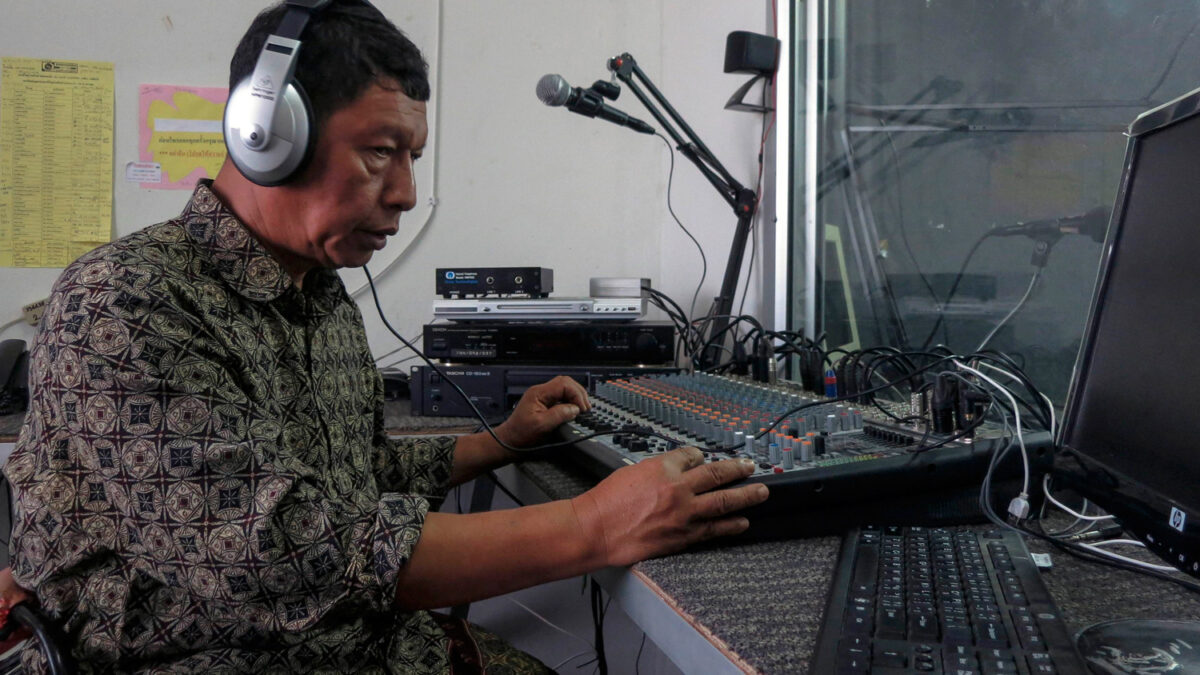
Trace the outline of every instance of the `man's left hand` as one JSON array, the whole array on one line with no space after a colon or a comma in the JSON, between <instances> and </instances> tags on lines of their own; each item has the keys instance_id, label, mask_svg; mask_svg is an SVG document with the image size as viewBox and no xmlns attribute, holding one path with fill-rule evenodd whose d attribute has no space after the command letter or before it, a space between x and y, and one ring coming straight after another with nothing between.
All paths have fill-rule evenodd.
<instances>
[{"instance_id":1,"label":"man's left hand","mask_svg":"<svg viewBox=\"0 0 1200 675\"><path fill-rule=\"evenodd\" d=\"M508 419L495 429L498 436L508 445L519 448L535 444L546 434L558 426L575 418L580 412L589 410L591 406L586 390L575 380L566 376L558 376L551 381L531 387L526 391Z\"/></svg>"}]
</instances>

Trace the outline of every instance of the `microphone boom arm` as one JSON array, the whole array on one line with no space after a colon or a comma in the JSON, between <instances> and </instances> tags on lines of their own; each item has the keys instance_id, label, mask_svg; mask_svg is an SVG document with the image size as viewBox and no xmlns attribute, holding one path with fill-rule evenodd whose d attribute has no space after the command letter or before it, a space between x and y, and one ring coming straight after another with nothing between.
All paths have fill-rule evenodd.
<instances>
[{"instance_id":1,"label":"microphone boom arm","mask_svg":"<svg viewBox=\"0 0 1200 675\"><path fill-rule=\"evenodd\" d=\"M681 153L690 160L730 206L738 219L719 293L706 317L711 336L725 335L732 311L745 250L758 201L756 193L737 182L641 69L630 53L624 53L609 60L608 67L634 94L676 144ZM720 354L719 345L708 345L701 358L701 367L708 367L718 363ZM651 93L652 99L642 89L639 82Z\"/></svg>"}]
</instances>

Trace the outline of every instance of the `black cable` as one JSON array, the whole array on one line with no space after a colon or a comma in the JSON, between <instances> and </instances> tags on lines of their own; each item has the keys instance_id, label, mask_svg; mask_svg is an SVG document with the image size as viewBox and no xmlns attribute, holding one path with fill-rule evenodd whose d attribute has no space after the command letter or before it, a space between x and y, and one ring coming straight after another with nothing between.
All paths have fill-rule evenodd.
<instances>
[{"instance_id":1,"label":"black cable","mask_svg":"<svg viewBox=\"0 0 1200 675\"><path fill-rule=\"evenodd\" d=\"M674 211L671 199L675 166L675 149L667 138L660 133L654 133L665 143L669 151L670 164L667 191L667 206L670 214L677 224L693 242L699 251L702 262L702 275L694 293L688 318L691 319L695 312L695 305L707 275L707 259L701 244L683 224Z\"/></svg>"},{"instance_id":2,"label":"black cable","mask_svg":"<svg viewBox=\"0 0 1200 675\"><path fill-rule=\"evenodd\" d=\"M1200 19L1198 19L1180 41L1176 47L1173 54L1164 68L1158 79L1153 86L1147 93L1144 98L1148 101L1154 94L1164 83L1167 77L1180 55L1189 38L1195 33L1200 24Z\"/></svg>"},{"instance_id":3,"label":"black cable","mask_svg":"<svg viewBox=\"0 0 1200 675\"><path fill-rule=\"evenodd\" d=\"M596 652L599 671L601 675L607 675L608 669L604 643L603 625L605 616L605 609L602 605L602 592L598 582L592 577L591 582L591 606L594 631L594 647Z\"/></svg>"},{"instance_id":4,"label":"black cable","mask_svg":"<svg viewBox=\"0 0 1200 675\"><path fill-rule=\"evenodd\" d=\"M938 313L938 317L929 335L921 346L922 350L928 349L939 328L943 326L945 318L945 311L951 302L964 275L969 263L983 242L993 235L994 231L988 230L974 244L969 251L960 268L947 294L946 299L942 302ZM944 333L942 338L949 342L948 338Z\"/></svg>"},{"instance_id":5,"label":"black cable","mask_svg":"<svg viewBox=\"0 0 1200 675\"><path fill-rule=\"evenodd\" d=\"M643 635L635 660L635 675L640 675L640 659L646 642L647 636L643 631Z\"/></svg>"},{"instance_id":6,"label":"black cable","mask_svg":"<svg viewBox=\"0 0 1200 675\"><path fill-rule=\"evenodd\" d=\"M899 222L898 228L901 235L901 239L907 253L912 261L919 278L933 300L936 306L941 306L942 304L916 257L909 240L903 205L903 190L901 182L903 173L901 169L898 151L894 142L893 133L888 129L885 133L892 152L895 175L897 218ZM879 119L881 126L885 126L885 120Z\"/></svg>"},{"instance_id":7,"label":"black cable","mask_svg":"<svg viewBox=\"0 0 1200 675\"><path fill-rule=\"evenodd\" d=\"M485 474L492 482L497 487L518 506L525 506L524 502L516 497L512 492L497 479L493 472L489 472Z\"/></svg>"},{"instance_id":8,"label":"black cable","mask_svg":"<svg viewBox=\"0 0 1200 675\"><path fill-rule=\"evenodd\" d=\"M398 332L392 326L383 312L377 291L374 285L372 275L364 264L363 269L367 277L377 311L384 325L394 336L411 349L431 368L453 387L472 410L492 439L502 447L507 450L518 453L526 453L571 446L580 441L610 434L612 432L598 432L569 440L523 448L513 447L499 438L493 427L460 385L451 378L422 352L417 349Z\"/></svg>"}]
</instances>

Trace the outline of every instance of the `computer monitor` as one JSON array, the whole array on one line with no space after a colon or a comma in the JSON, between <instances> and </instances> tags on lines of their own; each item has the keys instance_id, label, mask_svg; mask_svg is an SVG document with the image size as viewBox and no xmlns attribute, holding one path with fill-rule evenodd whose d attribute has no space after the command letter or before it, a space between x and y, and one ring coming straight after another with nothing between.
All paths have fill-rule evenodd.
<instances>
[{"instance_id":1,"label":"computer monitor","mask_svg":"<svg viewBox=\"0 0 1200 675\"><path fill-rule=\"evenodd\" d=\"M1195 416L1200 410L1200 89L1139 116L1131 125L1123 176L1108 232L1090 314L1070 388L1054 469L1057 485L1065 485L1104 508L1163 559L1192 575L1200 576L1200 422Z\"/></svg>"}]
</instances>

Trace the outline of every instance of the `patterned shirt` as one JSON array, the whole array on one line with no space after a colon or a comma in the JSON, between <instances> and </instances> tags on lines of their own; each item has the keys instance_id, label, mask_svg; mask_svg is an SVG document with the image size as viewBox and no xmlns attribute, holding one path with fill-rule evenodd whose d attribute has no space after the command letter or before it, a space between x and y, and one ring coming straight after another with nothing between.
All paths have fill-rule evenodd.
<instances>
[{"instance_id":1,"label":"patterned shirt","mask_svg":"<svg viewBox=\"0 0 1200 675\"><path fill-rule=\"evenodd\" d=\"M44 610L63 626L83 667L97 670L374 671L418 673L446 671L446 635L430 614L393 608L398 570L410 557L430 506L445 496L451 471L453 438L389 441L383 429L382 383L369 352L360 314L333 270L313 269L300 289L205 183L200 184L181 216L100 247L69 266L56 284L32 353L30 408L6 473L15 488L18 510L12 544L14 577L20 585L35 590ZM41 658L30 648L23 657L31 667Z\"/></svg>"}]
</instances>

